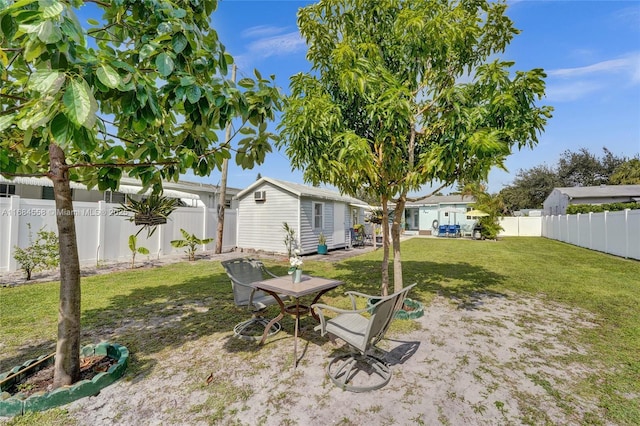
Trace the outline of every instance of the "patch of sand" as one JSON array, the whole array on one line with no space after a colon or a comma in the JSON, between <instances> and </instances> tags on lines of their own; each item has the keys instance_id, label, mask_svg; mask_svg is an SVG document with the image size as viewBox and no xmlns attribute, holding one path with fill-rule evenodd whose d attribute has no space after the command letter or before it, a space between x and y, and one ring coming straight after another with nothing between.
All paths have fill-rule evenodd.
<instances>
[{"instance_id":1,"label":"patch of sand","mask_svg":"<svg viewBox=\"0 0 640 426\"><path fill-rule=\"evenodd\" d=\"M312 329L311 318L304 319L309 328L297 343L302 360L294 372L292 366L293 338L291 321L283 320L284 330L262 347L219 333L188 342L178 348L151 355L152 370L121 380L103 390L99 395L74 402L66 407L79 424L106 425L199 425L215 424L280 425L286 424L401 425L490 425L531 423L536 424L580 424L586 413L602 418L594 401L584 400L571 389L589 370L574 357L559 362L557 357L588 354L589 349L572 342L570 338L578 329L595 326L586 313L534 298L515 295L481 294L463 303L438 296L425 310L425 315L419 319L421 330L383 340L379 346L386 351L393 375L390 383L382 389L366 393L343 392L329 381L324 370L330 357L342 351ZM211 383L205 383L211 373Z\"/></svg>"}]
</instances>

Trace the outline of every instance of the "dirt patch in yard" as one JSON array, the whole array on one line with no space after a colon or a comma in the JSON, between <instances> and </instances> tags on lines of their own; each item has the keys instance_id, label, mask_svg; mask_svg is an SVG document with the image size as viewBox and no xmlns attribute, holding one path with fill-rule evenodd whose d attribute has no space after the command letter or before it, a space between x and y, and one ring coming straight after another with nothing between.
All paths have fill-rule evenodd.
<instances>
[{"instance_id":1,"label":"dirt patch in yard","mask_svg":"<svg viewBox=\"0 0 640 426\"><path fill-rule=\"evenodd\" d=\"M313 321L306 317L302 324L308 328L297 343L302 359L297 369L293 370L293 325L290 319L283 320L283 331L263 346L233 338L230 333L214 333L150 355L136 361L154 367L140 371L135 369L96 396L77 401L67 406L71 417L81 424L105 425L154 424L171 425L246 424L250 425L319 424L361 425L458 424L488 425L507 424L582 424L585 418L603 419L596 402L583 398L574 388L591 370L579 361L590 351L572 339L581 328L595 327L591 317L583 312L534 298L515 295L478 294L467 300L453 300L438 296L425 310L425 315L417 320L422 329L407 334L390 336L380 344L394 374L389 384L380 390L359 394L342 391L328 380L324 370L330 357L345 351L339 344L335 346L312 330ZM199 309L216 309L213 305L204 304Z\"/></svg>"}]
</instances>

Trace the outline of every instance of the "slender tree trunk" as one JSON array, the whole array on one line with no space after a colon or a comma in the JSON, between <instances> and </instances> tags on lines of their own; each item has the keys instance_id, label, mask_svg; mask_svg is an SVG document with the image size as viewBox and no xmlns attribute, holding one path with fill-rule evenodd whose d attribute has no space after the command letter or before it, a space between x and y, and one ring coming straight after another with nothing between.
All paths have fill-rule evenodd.
<instances>
[{"instance_id":1,"label":"slender tree trunk","mask_svg":"<svg viewBox=\"0 0 640 426\"><path fill-rule=\"evenodd\" d=\"M226 197L228 167L228 158L223 160L220 190L220 195L217 207L217 228L215 252L217 254L221 254L222 250L224 230L224 221ZM225 143L229 143L231 136L231 121L228 121L226 128ZM232 67L232 81L235 82L236 78L236 67L235 63ZM202 238L206 238L205 234Z\"/></svg>"},{"instance_id":2,"label":"slender tree trunk","mask_svg":"<svg viewBox=\"0 0 640 426\"><path fill-rule=\"evenodd\" d=\"M402 194L396 204L394 211L394 218L391 229L393 249L393 262L394 292L398 292L404 287L403 282L400 242L401 228L401 218L404 213L404 208L406 204L406 194Z\"/></svg>"},{"instance_id":3,"label":"slender tree trunk","mask_svg":"<svg viewBox=\"0 0 640 426\"><path fill-rule=\"evenodd\" d=\"M53 388L75 383L80 377L80 314L81 298L80 271L71 191L68 171L65 165L65 154L59 146L52 144L49 146L50 170L49 176L52 180L54 191L59 242L60 260L60 286L58 328L58 337L56 351Z\"/></svg>"},{"instance_id":4,"label":"slender tree trunk","mask_svg":"<svg viewBox=\"0 0 640 426\"><path fill-rule=\"evenodd\" d=\"M382 286L381 290L382 296L387 296L389 292L389 232L388 221L389 217L388 210L388 200L386 196L381 196L382 212L382 231L383 259L381 268L382 282Z\"/></svg>"}]
</instances>

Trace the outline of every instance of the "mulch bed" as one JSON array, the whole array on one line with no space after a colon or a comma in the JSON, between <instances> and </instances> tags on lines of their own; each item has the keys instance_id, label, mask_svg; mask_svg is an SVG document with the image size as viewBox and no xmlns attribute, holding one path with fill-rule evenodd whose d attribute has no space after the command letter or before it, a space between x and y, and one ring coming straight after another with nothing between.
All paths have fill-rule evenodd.
<instances>
[{"instance_id":1,"label":"mulch bed","mask_svg":"<svg viewBox=\"0 0 640 426\"><path fill-rule=\"evenodd\" d=\"M27 378L8 389L8 392L12 395L19 393L27 397L39 392L45 392L53 390L54 365L50 365L27 377ZM86 380L90 380L101 372L106 372L111 366L116 364L117 360L103 355L98 356L92 356L82 357L80 361L80 366L81 372L79 381Z\"/></svg>"}]
</instances>

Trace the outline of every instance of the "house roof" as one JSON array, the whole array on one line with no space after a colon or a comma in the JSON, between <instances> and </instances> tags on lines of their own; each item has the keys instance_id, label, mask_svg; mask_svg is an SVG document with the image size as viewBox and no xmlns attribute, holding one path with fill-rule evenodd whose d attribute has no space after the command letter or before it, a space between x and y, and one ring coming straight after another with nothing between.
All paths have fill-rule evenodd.
<instances>
[{"instance_id":1,"label":"house roof","mask_svg":"<svg viewBox=\"0 0 640 426\"><path fill-rule=\"evenodd\" d=\"M445 196L434 196L426 197L419 199L415 201L407 202L406 205L408 207L413 207L433 205L454 204L468 204L475 203L476 201L475 197L468 195L463 196L461 195L449 195Z\"/></svg>"},{"instance_id":2,"label":"house roof","mask_svg":"<svg viewBox=\"0 0 640 426\"><path fill-rule=\"evenodd\" d=\"M236 196L238 199L250 193L263 184L268 183L299 197L305 197L344 202L356 206L369 207L366 202L350 196L340 194L339 192L323 188L313 187L302 184L284 181L266 177L263 177L241 191Z\"/></svg>"},{"instance_id":3,"label":"house roof","mask_svg":"<svg viewBox=\"0 0 640 426\"><path fill-rule=\"evenodd\" d=\"M200 199L200 196L190 191L217 193L219 189L215 185L182 181L177 182L163 182L163 195L174 198ZM50 179L43 177L16 177L10 180L0 176L0 182L5 183L39 186L45 186L52 187L53 183ZM117 192L128 194L138 194L142 188L140 181L136 179L122 176ZM71 188L78 189L87 189L86 185L76 182L70 182ZM235 194L241 190L227 187L227 193Z\"/></svg>"},{"instance_id":4,"label":"house roof","mask_svg":"<svg viewBox=\"0 0 640 426\"><path fill-rule=\"evenodd\" d=\"M602 185L600 186L574 187L558 187L553 189L566 195L572 199L602 197L640 197L640 185Z\"/></svg>"}]
</instances>

